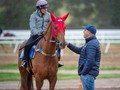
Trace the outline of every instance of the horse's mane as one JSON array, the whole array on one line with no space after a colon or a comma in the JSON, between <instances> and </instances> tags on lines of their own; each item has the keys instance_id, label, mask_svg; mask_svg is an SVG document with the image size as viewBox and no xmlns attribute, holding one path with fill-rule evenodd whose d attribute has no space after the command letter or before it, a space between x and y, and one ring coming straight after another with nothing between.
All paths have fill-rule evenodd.
<instances>
[{"instance_id":1,"label":"horse's mane","mask_svg":"<svg viewBox=\"0 0 120 90\"><path fill-rule=\"evenodd\" d=\"M44 34L45 35L46 35L48 31L51 27L52 21L49 21L48 25Z\"/></svg>"}]
</instances>

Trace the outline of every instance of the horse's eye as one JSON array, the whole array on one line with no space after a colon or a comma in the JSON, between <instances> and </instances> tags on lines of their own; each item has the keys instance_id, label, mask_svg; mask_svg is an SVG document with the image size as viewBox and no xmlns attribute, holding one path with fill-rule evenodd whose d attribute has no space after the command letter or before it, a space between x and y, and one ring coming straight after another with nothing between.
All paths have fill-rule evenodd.
<instances>
[{"instance_id":1,"label":"horse's eye","mask_svg":"<svg viewBox=\"0 0 120 90\"><path fill-rule=\"evenodd\" d=\"M54 30L58 30L58 26L56 26L55 25Z\"/></svg>"}]
</instances>

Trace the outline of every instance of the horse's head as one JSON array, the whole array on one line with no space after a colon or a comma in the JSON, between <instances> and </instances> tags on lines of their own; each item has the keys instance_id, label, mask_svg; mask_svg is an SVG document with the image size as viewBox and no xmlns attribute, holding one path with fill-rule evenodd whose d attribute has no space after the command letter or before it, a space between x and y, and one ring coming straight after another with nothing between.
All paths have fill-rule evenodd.
<instances>
[{"instance_id":1,"label":"horse's head","mask_svg":"<svg viewBox=\"0 0 120 90\"><path fill-rule=\"evenodd\" d=\"M57 39L58 41L57 46L58 44L58 47L62 49L65 48L65 37L64 39L65 33L65 28L66 30L64 22L68 16L70 14L68 13L62 17L58 17L54 16L51 12L50 16L51 14L52 24L52 37Z\"/></svg>"}]
</instances>

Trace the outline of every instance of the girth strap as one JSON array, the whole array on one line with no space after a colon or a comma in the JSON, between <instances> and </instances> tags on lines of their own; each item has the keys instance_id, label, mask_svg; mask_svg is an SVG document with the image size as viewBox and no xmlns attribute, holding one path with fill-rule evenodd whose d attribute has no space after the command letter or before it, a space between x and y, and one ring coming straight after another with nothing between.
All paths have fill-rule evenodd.
<instances>
[{"instance_id":1,"label":"girth strap","mask_svg":"<svg viewBox=\"0 0 120 90\"><path fill-rule=\"evenodd\" d=\"M52 54L45 54L47 53L43 52L41 42L43 40L40 40L40 48L38 50L37 48L34 50L43 54L45 56L51 57L56 56L56 53Z\"/></svg>"},{"instance_id":2,"label":"girth strap","mask_svg":"<svg viewBox=\"0 0 120 90\"><path fill-rule=\"evenodd\" d=\"M43 49L36 49L34 50L43 54L45 56L51 57L56 56L56 53L52 54L46 54L46 53L41 50Z\"/></svg>"}]
</instances>

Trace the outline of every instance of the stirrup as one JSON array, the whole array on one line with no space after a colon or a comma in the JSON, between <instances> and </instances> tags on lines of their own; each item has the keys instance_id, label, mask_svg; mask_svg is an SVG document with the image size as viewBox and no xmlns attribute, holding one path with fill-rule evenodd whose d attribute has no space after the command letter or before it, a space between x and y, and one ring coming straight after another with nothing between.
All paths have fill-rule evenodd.
<instances>
[{"instance_id":1,"label":"stirrup","mask_svg":"<svg viewBox=\"0 0 120 90\"><path fill-rule=\"evenodd\" d=\"M24 61L23 62L20 67L26 68L28 64L28 62Z\"/></svg>"}]
</instances>

